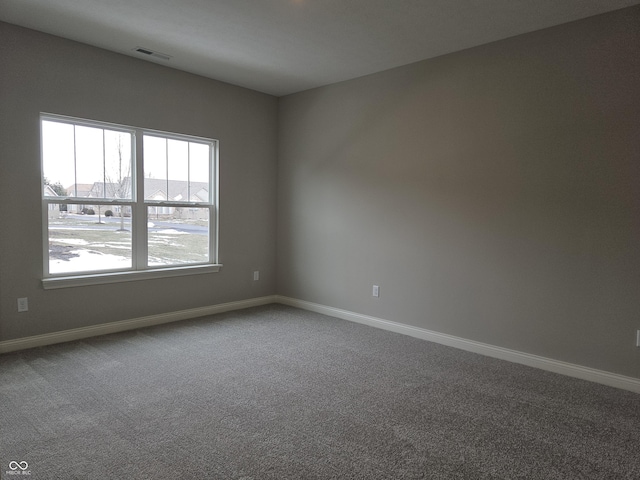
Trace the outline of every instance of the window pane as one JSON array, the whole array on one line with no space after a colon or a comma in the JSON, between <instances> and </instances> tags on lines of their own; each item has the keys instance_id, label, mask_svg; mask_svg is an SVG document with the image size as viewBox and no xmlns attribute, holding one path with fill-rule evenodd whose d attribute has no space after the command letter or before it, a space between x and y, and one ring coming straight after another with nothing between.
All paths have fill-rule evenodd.
<instances>
[{"instance_id":1,"label":"window pane","mask_svg":"<svg viewBox=\"0 0 640 480\"><path fill-rule=\"evenodd\" d=\"M210 145L190 142L189 147L190 152L189 171L189 177L190 183L189 187L190 195L190 201L199 202L210 202L209 188L210 172L209 170L211 150Z\"/></svg>"},{"instance_id":2,"label":"window pane","mask_svg":"<svg viewBox=\"0 0 640 480\"><path fill-rule=\"evenodd\" d=\"M167 140L168 158L168 200L175 201L188 201L189 195L188 191L189 167L188 161L189 157L189 146L188 142L171 139Z\"/></svg>"},{"instance_id":3,"label":"window pane","mask_svg":"<svg viewBox=\"0 0 640 480\"><path fill-rule=\"evenodd\" d=\"M42 150L43 172L45 182L51 185L60 184L64 190L75 185L74 142L74 129L73 125L49 121L42 121ZM45 197L54 195L52 190L45 189ZM69 195L75 196L75 191L69 191Z\"/></svg>"},{"instance_id":4,"label":"window pane","mask_svg":"<svg viewBox=\"0 0 640 480\"><path fill-rule=\"evenodd\" d=\"M133 198L131 186L133 137L131 133L86 126L43 120L42 124L43 146L43 164L45 183L52 187L43 189L45 197L55 196L53 192L74 197L121 199L131 200Z\"/></svg>"},{"instance_id":5,"label":"window pane","mask_svg":"<svg viewBox=\"0 0 640 480\"><path fill-rule=\"evenodd\" d=\"M105 198L114 199L132 199L131 177L132 173L132 136L130 133L104 130L105 144Z\"/></svg>"},{"instance_id":6,"label":"window pane","mask_svg":"<svg viewBox=\"0 0 640 480\"><path fill-rule=\"evenodd\" d=\"M209 208L197 208L158 206L151 206L147 208L148 214L148 265L153 266L161 266L200 263L205 263L209 261Z\"/></svg>"},{"instance_id":7,"label":"window pane","mask_svg":"<svg viewBox=\"0 0 640 480\"><path fill-rule=\"evenodd\" d=\"M132 268L131 210L129 206L113 205L75 205L69 204L65 213L55 208L49 209L48 222L49 257L49 270L50 274L127 269Z\"/></svg>"},{"instance_id":8,"label":"window pane","mask_svg":"<svg viewBox=\"0 0 640 480\"><path fill-rule=\"evenodd\" d=\"M81 126L75 126L75 133L76 162L76 178L79 190L83 183L86 188L88 197L99 198L103 197L104 168L103 129Z\"/></svg>"},{"instance_id":9,"label":"window pane","mask_svg":"<svg viewBox=\"0 0 640 480\"><path fill-rule=\"evenodd\" d=\"M153 136L145 135L143 139L144 157L144 198L161 201L167 200L167 139Z\"/></svg>"},{"instance_id":10,"label":"window pane","mask_svg":"<svg viewBox=\"0 0 640 480\"><path fill-rule=\"evenodd\" d=\"M144 135L143 141L144 155L144 177L154 179L167 179L167 147L165 138L157 137L148 135Z\"/></svg>"}]
</instances>

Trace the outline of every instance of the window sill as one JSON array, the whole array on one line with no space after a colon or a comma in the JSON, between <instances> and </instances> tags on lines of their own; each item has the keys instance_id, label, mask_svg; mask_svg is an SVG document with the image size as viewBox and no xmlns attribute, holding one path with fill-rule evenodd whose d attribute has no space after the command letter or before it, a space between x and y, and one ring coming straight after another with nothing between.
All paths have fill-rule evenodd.
<instances>
[{"instance_id":1,"label":"window sill","mask_svg":"<svg viewBox=\"0 0 640 480\"><path fill-rule=\"evenodd\" d=\"M222 266L221 264L208 264L206 265L193 265L189 266L157 269L152 269L141 271L112 272L101 274L93 274L46 278L42 280L44 290L93 285L107 284L134 281L165 278L179 276L214 273L218 272Z\"/></svg>"}]
</instances>

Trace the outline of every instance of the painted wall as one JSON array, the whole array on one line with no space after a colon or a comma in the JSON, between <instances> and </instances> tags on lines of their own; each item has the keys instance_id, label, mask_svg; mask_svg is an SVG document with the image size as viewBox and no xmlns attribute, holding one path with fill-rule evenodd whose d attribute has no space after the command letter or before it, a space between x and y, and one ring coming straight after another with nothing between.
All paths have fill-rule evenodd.
<instances>
[{"instance_id":1,"label":"painted wall","mask_svg":"<svg viewBox=\"0 0 640 480\"><path fill-rule=\"evenodd\" d=\"M275 294L276 184L276 132L277 98L8 24L0 23L0 230L0 341L91 325ZM220 259L224 266L219 273L107 285L44 291L41 286L42 260L39 112L53 113L213 138L220 140ZM29 297L29 312L17 314L17 297ZM260 281L253 282L253 270L261 270Z\"/></svg>"},{"instance_id":2,"label":"painted wall","mask_svg":"<svg viewBox=\"0 0 640 480\"><path fill-rule=\"evenodd\" d=\"M640 378L640 349L635 347L635 331L640 328L640 87L640 8L632 8L494 43L346 82L281 98L279 103L278 246L278 294L538 355ZM372 284L380 285L380 298L372 298Z\"/></svg>"}]
</instances>

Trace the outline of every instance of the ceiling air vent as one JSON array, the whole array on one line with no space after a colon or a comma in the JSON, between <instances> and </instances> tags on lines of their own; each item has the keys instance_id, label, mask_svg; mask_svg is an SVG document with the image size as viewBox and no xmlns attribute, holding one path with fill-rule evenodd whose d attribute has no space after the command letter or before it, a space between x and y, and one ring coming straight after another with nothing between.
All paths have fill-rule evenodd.
<instances>
[{"instance_id":1,"label":"ceiling air vent","mask_svg":"<svg viewBox=\"0 0 640 480\"><path fill-rule=\"evenodd\" d=\"M137 47L133 50L136 52L142 54L146 56L152 57L164 60L168 60L172 57L169 55L158 52L153 51L149 49L142 47Z\"/></svg>"}]
</instances>

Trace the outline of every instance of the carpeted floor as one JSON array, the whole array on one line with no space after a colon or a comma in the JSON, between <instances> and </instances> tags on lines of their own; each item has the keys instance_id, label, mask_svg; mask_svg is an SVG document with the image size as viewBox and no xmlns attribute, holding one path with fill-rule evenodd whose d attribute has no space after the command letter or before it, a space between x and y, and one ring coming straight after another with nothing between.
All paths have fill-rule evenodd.
<instances>
[{"instance_id":1,"label":"carpeted floor","mask_svg":"<svg viewBox=\"0 0 640 480\"><path fill-rule=\"evenodd\" d=\"M295 479L640 479L640 395L497 360L408 337L280 305L269 305L220 315L8 354L0 356L0 478L5 479ZM10 474L9 462L28 462L29 477Z\"/></svg>"}]
</instances>

